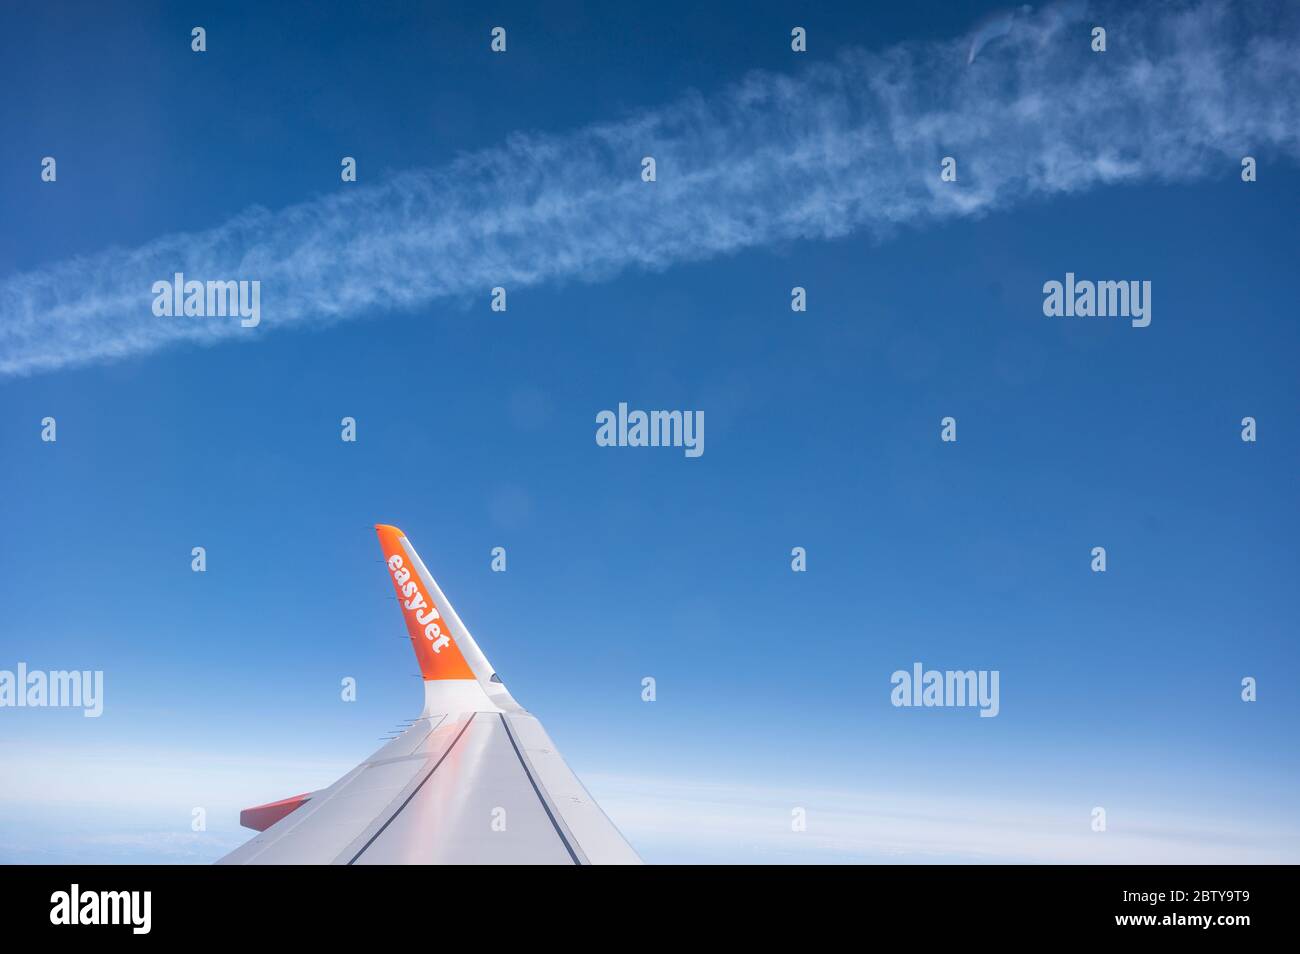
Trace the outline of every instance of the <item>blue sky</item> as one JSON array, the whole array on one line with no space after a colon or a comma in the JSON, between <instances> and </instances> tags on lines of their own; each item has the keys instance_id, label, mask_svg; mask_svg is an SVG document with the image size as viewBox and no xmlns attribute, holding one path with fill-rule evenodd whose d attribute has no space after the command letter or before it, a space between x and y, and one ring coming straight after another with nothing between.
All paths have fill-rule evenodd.
<instances>
[{"instance_id":1,"label":"blue sky","mask_svg":"<svg viewBox=\"0 0 1300 954\"><path fill-rule=\"evenodd\" d=\"M965 63L971 30L994 8L760 4L711 9L669 3L633 12L432 5L143 5L126 14L90 4L9 14L0 41L10 91L0 104L0 303L0 462L0 668L103 669L106 713L0 709L0 860L211 861L239 843L238 808L328 785L420 707L420 687L371 526L403 527L516 698L539 716L574 768L647 861L1297 860L1297 517L1296 138L1267 120L1297 83L1263 56L1241 67L1244 96L1270 88L1257 116L1167 118L1201 94L1160 84L1161 50L1147 51L1156 106L1088 101L1065 143L1048 136L1054 98L1074 88L1065 43L1098 91L1143 61L1130 48L1173 16L1213 25L1213 6L1126 20L1104 7L1087 20L1114 24L1107 54L1089 54L1086 27L1014 31ZM149 314L119 331L112 298L137 249L153 265L256 206L268 217L220 234L295 285L267 283L262 327L176 340ZM889 675L917 661L938 669L999 669L1001 713L893 708ZM705 410L706 453L596 446L594 414L618 405ZM1065 275L1153 282L1153 323L1043 317L1041 285ZM410 170L432 170L414 202L439 225L438 256L411 265L386 246ZM334 203L342 192L415 300L373 305L374 263L357 269ZM494 205L540 195L561 199L560 210L501 246L474 236ZM1021 126L978 128L982 112L1006 120L1005 86L1038 82L1047 109ZM844 130L822 163L766 179L802 134ZM1296 45L1295 20L1248 4L1235 27ZM287 274L308 247L324 299L357 294L367 303L321 317L307 278ZM882 109L894 118L889 148L841 154ZM945 149L956 151L969 209L934 190ZM654 185L637 180L640 128L667 159ZM507 275L509 311L493 314L478 266ZM624 173L636 198L599 209L583 203ZM786 113L844 87L811 128ZM945 81L967 107L964 124L930 100ZM283 210L300 203L323 222L320 242ZM738 82L769 97L751 114L736 106ZM808 27L809 53L790 53L790 26ZM1219 51L1210 29L1185 42L1208 57ZM488 30L507 26L508 53L488 52ZM1240 181L1240 156L1259 157L1259 182ZM358 158L359 182L338 181L343 155ZM209 52L189 51L193 25L207 26ZM808 312L790 312L791 286L808 288ZM943 416L958 418L958 443L938 440ZM790 832L791 807L807 807L809 831ZM708 196L673 183L709 172ZM808 548L808 572L790 572L792 546ZM890 69L895 84L873 98L861 92ZM358 702L338 701L343 676L358 679ZM1259 702L1240 701L1242 677L1258 678ZM58 182L39 181L44 155L58 158ZM208 572L190 572L191 547L207 548ZM507 547L509 571L490 572L492 547ZM341 417L358 420L357 443L339 441ZM1089 571L1092 547L1107 547L1107 573ZM58 419L58 443L39 441L44 416ZM1244 415L1260 422L1256 444L1238 437ZM1092 807L1107 808L1108 832L1089 830ZM208 809L208 831L190 832L192 807ZM642 677L657 679L658 701L641 702ZM1094 148L1082 172L1061 156Z\"/></svg>"}]
</instances>

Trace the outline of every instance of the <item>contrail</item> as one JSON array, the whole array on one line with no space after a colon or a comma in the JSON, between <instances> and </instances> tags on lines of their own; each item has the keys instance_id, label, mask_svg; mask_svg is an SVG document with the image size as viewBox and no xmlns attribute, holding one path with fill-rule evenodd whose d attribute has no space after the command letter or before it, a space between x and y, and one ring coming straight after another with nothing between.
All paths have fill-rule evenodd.
<instances>
[{"instance_id":1,"label":"contrail","mask_svg":"<svg viewBox=\"0 0 1300 954\"><path fill-rule=\"evenodd\" d=\"M899 45L880 52L850 51L827 63L792 53L791 74L754 73L714 95L691 94L641 114L567 133L522 135L439 168L407 172L376 186L340 185L338 193L275 211L253 208L210 230L166 236L134 249L112 249L0 279L0 375L19 375L146 352L180 341L211 343L294 325L320 325L369 313L486 296L496 284L512 289L549 281L599 280L631 267L658 269L776 242L837 237L860 231L882 239L899 227L988 213L1026 200L1121 182L1237 178L1243 155L1295 160L1300 153L1300 31L1293 6L1211 2L1089 12L1079 3L1059 4L1035 13L1022 9L986 36ZM260 280L262 325L251 331L230 318L155 317L151 285L177 272L198 280ZM940 161L947 155L958 161L958 181L940 182ZM1090 50L1091 26L1107 28L1107 52ZM640 180L642 156L657 159L657 182Z\"/></svg>"}]
</instances>

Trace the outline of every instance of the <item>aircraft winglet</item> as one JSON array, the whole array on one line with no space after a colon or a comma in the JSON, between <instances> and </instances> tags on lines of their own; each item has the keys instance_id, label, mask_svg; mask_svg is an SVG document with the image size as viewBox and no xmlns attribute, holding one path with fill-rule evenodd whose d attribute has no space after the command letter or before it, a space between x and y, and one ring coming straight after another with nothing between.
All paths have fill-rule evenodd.
<instances>
[{"instance_id":1,"label":"aircraft winglet","mask_svg":"<svg viewBox=\"0 0 1300 954\"><path fill-rule=\"evenodd\" d=\"M402 546L405 536L397 527L379 524L375 527L388 571L396 592L424 681L477 678L458 645L449 622L441 615L444 608L439 606L429 591L416 564L418 558L413 558L413 551Z\"/></svg>"}]
</instances>

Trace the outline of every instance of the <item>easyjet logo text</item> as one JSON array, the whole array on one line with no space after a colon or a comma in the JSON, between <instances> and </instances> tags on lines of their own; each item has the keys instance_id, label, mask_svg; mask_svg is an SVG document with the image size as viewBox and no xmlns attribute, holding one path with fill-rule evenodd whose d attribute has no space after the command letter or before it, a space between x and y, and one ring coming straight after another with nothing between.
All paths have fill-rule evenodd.
<instances>
[{"instance_id":1,"label":"easyjet logo text","mask_svg":"<svg viewBox=\"0 0 1300 954\"><path fill-rule=\"evenodd\" d=\"M424 627L424 636L430 641L433 652L437 654L450 643L450 638L443 630L438 610L426 598L410 569L405 566L402 556L395 554L388 558L387 563L401 596L400 598L406 610L413 612L418 623Z\"/></svg>"}]
</instances>

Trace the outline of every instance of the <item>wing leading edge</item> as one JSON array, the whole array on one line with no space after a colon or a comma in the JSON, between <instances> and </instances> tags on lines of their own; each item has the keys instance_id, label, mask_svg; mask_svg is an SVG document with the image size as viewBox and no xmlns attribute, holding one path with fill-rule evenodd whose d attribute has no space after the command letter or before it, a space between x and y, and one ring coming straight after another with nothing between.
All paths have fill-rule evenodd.
<instances>
[{"instance_id":1,"label":"wing leading edge","mask_svg":"<svg viewBox=\"0 0 1300 954\"><path fill-rule=\"evenodd\" d=\"M425 700L419 719L327 789L244 811L243 817L268 827L217 863L271 864L637 864L640 859L563 760L538 720L515 702L403 533L393 526L375 527L423 677Z\"/></svg>"}]
</instances>

